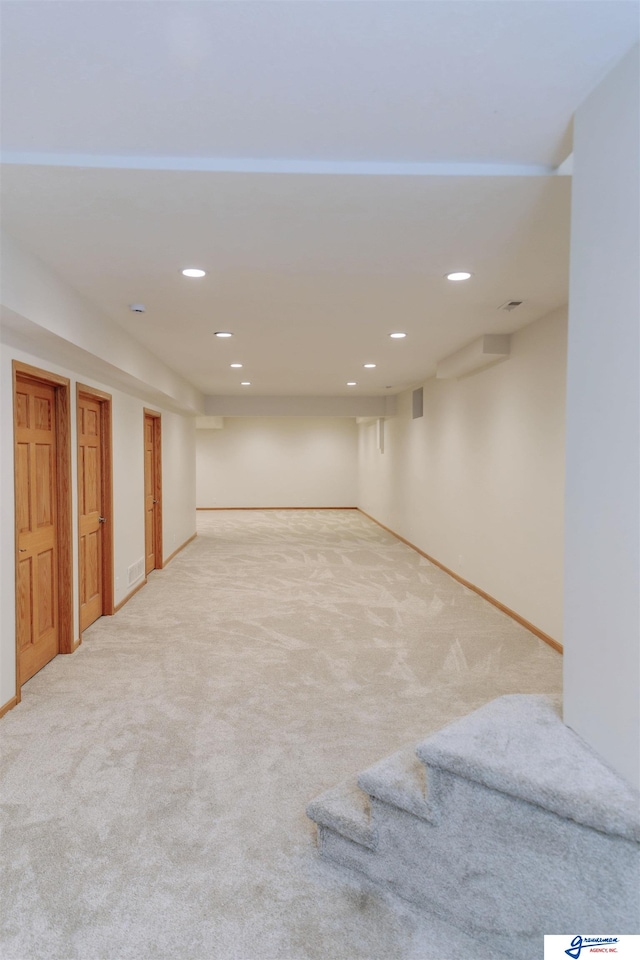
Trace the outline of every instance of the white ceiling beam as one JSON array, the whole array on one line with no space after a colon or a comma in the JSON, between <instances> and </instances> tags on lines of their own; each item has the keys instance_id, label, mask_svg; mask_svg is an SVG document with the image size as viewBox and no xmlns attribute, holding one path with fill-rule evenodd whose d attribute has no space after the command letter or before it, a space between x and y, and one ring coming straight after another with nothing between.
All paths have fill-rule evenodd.
<instances>
[{"instance_id":1,"label":"white ceiling beam","mask_svg":"<svg viewBox=\"0 0 640 960\"><path fill-rule=\"evenodd\" d=\"M0 154L0 162L9 165L169 171L233 173L303 174L313 175L447 177L542 177L555 176L559 170L552 166L528 164L490 163L343 161L323 160L197 157L179 156L142 156L69 154L6 151Z\"/></svg>"},{"instance_id":2,"label":"white ceiling beam","mask_svg":"<svg viewBox=\"0 0 640 960\"><path fill-rule=\"evenodd\" d=\"M396 396L390 396L253 396L207 396L205 400L205 410L208 417L287 417L291 416L304 417L372 417L377 418L396 415Z\"/></svg>"},{"instance_id":3,"label":"white ceiling beam","mask_svg":"<svg viewBox=\"0 0 640 960\"><path fill-rule=\"evenodd\" d=\"M490 334L481 337L437 363L436 374L436 379L456 379L477 371L509 358L510 352L510 335Z\"/></svg>"}]
</instances>

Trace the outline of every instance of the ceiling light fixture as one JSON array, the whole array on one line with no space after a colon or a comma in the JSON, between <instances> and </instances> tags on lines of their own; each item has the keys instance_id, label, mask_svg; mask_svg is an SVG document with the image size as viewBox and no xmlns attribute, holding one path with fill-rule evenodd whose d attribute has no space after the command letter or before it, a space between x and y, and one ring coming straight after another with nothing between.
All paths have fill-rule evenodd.
<instances>
[{"instance_id":1,"label":"ceiling light fixture","mask_svg":"<svg viewBox=\"0 0 640 960\"><path fill-rule=\"evenodd\" d=\"M234 335L230 332L222 331L217 331L214 335L219 338L228 338L233 336Z\"/></svg>"},{"instance_id":2,"label":"ceiling light fixture","mask_svg":"<svg viewBox=\"0 0 640 960\"><path fill-rule=\"evenodd\" d=\"M347 382L346 386L356 386L357 384L357 382L353 381Z\"/></svg>"},{"instance_id":3,"label":"ceiling light fixture","mask_svg":"<svg viewBox=\"0 0 640 960\"><path fill-rule=\"evenodd\" d=\"M243 364L239 363L231 363L229 367L238 369L243 367Z\"/></svg>"},{"instance_id":4,"label":"ceiling light fixture","mask_svg":"<svg viewBox=\"0 0 640 960\"><path fill-rule=\"evenodd\" d=\"M374 363L366 363L362 366L366 369L372 369L376 367L376 364Z\"/></svg>"},{"instance_id":5,"label":"ceiling light fixture","mask_svg":"<svg viewBox=\"0 0 640 960\"><path fill-rule=\"evenodd\" d=\"M244 381L240 383L242 384L240 385L245 386L250 386L251 384L251 383L247 381Z\"/></svg>"},{"instance_id":6,"label":"ceiling light fixture","mask_svg":"<svg viewBox=\"0 0 640 960\"><path fill-rule=\"evenodd\" d=\"M181 271L184 276L191 278L199 278L203 277L207 274L204 270L197 268L186 268Z\"/></svg>"},{"instance_id":7,"label":"ceiling light fixture","mask_svg":"<svg viewBox=\"0 0 640 960\"><path fill-rule=\"evenodd\" d=\"M463 281L469 279L472 275L471 273L463 271L453 272L446 275L446 278L451 281L457 282L458 281Z\"/></svg>"},{"instance_id":8,"label":"ceiling light fixture","mask_svg":"<svg viewBox=\"0 0 640 960\"><path fill-rule=\"evenodd\" d=\"M389 334L390 338L395 339L401 339L407 337L406 333L400 332L396 332Z\"/></svg>"}]
</instances>

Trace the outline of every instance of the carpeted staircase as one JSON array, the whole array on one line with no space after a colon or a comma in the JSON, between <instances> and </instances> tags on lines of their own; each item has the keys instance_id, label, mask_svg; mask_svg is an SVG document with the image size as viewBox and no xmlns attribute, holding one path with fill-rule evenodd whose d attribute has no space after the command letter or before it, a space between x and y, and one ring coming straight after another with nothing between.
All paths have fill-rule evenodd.
<instances>
[{"instance_id":1,"label":"carpeted staircase","mask_svg":"<svg viewBox=\"0 0 640 960\"><path fill-rule=\"evenodd\" d=\"M627 934L640 932L640 847L640 814L637 794L611 770L561 720L557 700L546 696L506 695L446 727L414 748L404 749L318 797L308 806L307 815L318 824L319 849L323 857L358 871L515 958L540 958L543 934Z\"/></svg>"}]
</instances>

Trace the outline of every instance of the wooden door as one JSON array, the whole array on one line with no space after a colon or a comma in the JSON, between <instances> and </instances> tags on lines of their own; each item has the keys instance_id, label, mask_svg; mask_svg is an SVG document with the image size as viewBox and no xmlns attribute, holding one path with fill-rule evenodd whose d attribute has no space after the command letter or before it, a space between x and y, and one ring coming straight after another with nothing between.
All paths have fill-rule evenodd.
<instances>
[{"instance_id":1,"label":"wooden door","mask_svg":"<svg viewBox=\"0 0 640 960\"><path fill-rule=\"evenodd\" d=\"M81 632L103 614L103 525L106 521L103 497L101 415L101 403L79 393L77 402L78 430L79 561L80 627Z\"/></svg>"},{"instance_id":2,"label":"wooden door","mask_svg":"<svg viewBox=\"0 0 640 960\"><path fill-rule=\"evenodd\" d=\"M53 386L17 377L15 389L15 470L17 549L17 647L19 684L27 681L59 652L58 532L57 527L56 429L55 390Z\"/></svg>"},{"instance_id":3,"label":"wooden door","mask_svg":"<svg viewBox=\"0 0 640 960\"><path fill-rule=\"evenodd\" d=\"M161 500L161 484L160 433L161 421L159 415L153 415L145 410L144 419L144 469L145 501L145 575L154 569L162 568Z\"/></svg>"}]
</instances>

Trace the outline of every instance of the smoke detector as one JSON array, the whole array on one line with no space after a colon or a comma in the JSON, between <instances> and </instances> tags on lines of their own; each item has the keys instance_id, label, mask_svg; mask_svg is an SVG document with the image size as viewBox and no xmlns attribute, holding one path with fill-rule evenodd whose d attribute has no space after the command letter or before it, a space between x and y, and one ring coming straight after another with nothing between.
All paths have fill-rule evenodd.
<instances>
[{"instance_id":1,"label":"smoke detector","mask_svg":"<svg viewBox=\"0 0 640 960\"><path fill-rule=\"evenodd\" d=\"M502 304L498 309L501 311L510 312L521 306L525 302L522 300L509 300Z\"/></svg>"},{"instance_id":2,"label":"smoke detector","mask_svg":"<svg viewBox=\"0 0 640 960\"><path fill-rule=\"evenodd\" d=\"M129 308L132 312L140 314L145 313L146 309L145 305L141 303L134 303L129 305Z\"/></svg>"}]
</instances>

